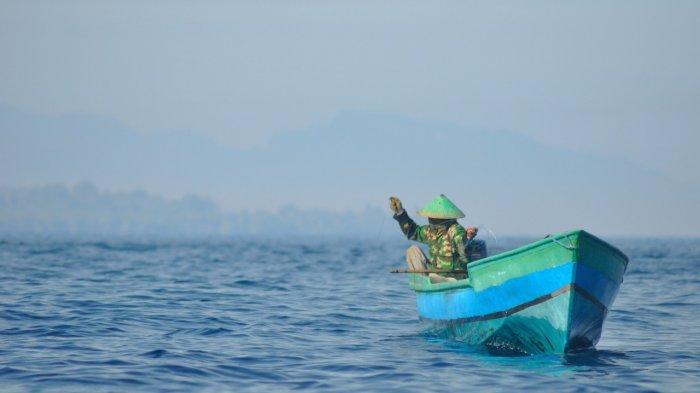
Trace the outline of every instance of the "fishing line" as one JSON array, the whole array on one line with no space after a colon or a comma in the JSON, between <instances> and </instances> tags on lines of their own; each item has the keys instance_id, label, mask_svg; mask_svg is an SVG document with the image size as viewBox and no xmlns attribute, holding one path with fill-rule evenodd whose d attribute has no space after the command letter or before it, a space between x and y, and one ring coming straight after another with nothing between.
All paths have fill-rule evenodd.
<instances>
[{"instance_id":1,"label":"fishing line","mask_svg":"<svg viewBox=\"0 0 700 393\"><path fill-rule=\"evenodd\" d=\"M386 220L386 214L382 214L382 221L380 225L379 231L377 235L378 240L379 239L382 233L384 224Z\"/></svg>"},{"instance_id":2,"label":"fishing line","mask_svg":"<svg viewBox=\"0 0 700 393\"><path fill-rule=\"evenodd\" d=\"M482 228L484 229L490 234L494 241L494 243L498 243L498 239L494 232L484 225L480 225L482 224L476 226L480 231Z\"/></svg>"}]
</instances>

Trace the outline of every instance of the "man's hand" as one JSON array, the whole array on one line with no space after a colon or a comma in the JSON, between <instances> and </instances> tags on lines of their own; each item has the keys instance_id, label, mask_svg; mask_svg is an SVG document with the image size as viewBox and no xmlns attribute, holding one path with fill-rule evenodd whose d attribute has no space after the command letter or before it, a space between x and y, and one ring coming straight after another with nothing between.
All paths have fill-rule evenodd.
<instances>
[{"instance_id":1,"label":"man's hand","mask_svg":"<svg viewBox=\"0 0 700 393\"><path fill-rule=\"evenodd\" d=\"M391 198L390 196L390 208L394 213L396 215L400 215L404 210L401 201L397 198L392 196Z\"/></svg>"},{"instance_id":2,"label":"man's hand","mask_svg":"<svg viewBox=\"0 0 700 393\"><path fill-rule=\"evenodd\" d=\"M466 230L466 234L467 240L471 240L476 236L478 232L478 228L476 227L468 227Z\"/></svg>"}]
</instances>

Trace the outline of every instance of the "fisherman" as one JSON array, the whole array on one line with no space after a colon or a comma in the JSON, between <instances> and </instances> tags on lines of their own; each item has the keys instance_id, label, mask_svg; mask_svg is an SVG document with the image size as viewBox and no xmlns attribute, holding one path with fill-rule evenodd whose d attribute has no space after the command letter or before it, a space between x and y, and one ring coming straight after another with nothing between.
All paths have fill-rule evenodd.
<instances>
[{"instance_id":1,"label":"fisherman","mask_svg":"<svg viewBox=\"0 0 700 393\"><path fill-rule=\"evenodd\" d=\"M401 229L408 239L427 244L429 248L430 259L428 259L421 249L415 245L408 248L406 256L407 263L410 270L453 270L460 269L466 271L469 260L464 243L470 241L477 235L478 229L474 227L464 228L456 220L465 217L464 213L451 202L448 198L441 194L422 209L418 211L419 215L428 218L430 224L419 226L411 219L403 208L401 201L395 197L390 197L390 207L394 214L393 218L397 220ZM467 277L465 274L444 273L440 275L435 273L428 273L432 283L454 281Z\"/></svg>"}]
</instances>

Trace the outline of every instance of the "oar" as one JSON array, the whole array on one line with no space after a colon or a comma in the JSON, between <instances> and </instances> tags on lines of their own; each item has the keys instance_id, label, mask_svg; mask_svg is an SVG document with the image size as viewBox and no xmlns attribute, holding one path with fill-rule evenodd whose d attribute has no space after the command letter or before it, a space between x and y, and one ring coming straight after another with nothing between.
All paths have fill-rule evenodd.
<instances>
[{"instance_id":1,"label":"oar","mask_svg":"<svg viewBox=\"0 0 700 393\"><path fill-rule=\"evenodd\" d=\"M430 270L424 269L420 270L402 269L394 269L389 272L392 273L419 273L417 274L426 273L448 273L463 274L467 273L467 271L463 269L447 270Z\"/></svg>"}]
</instances>

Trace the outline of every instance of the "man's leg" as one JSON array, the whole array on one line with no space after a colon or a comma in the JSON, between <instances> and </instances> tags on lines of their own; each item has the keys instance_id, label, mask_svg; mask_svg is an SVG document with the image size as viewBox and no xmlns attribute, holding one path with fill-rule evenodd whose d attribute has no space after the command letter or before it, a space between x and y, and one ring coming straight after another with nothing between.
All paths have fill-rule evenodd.
<instances>
[{"instance_id":1,"label":"man's leg","mask_svg":"<svg viewBox=\"0 0 700 393\"><path fill-rule=\"evenodd\" d=\"M406 259L409 270L427 270L427 258L421 249L417 246L413 245L414 246L409 247L406 253Z\"/></svg>"},{"instance_id":2,"label":"man's leg","mask_svg":"<svg viewBox=\"0 0 700 393\"><path fill-rule=\"evenodd\" d=\"M428 259L421 249L417 246L413 245L414 246L409 247L406 254L406 259L408 266L410 270L427 270L428 268L427 263ZM430 277L431 283L448 282L456 281L456 279L451 277L446 277L433 273L424 273L424 275L428 275Z\"/></svg>"}]
</instances>

